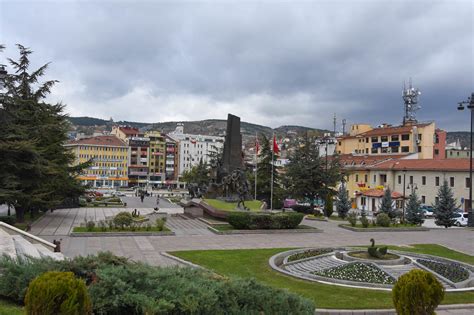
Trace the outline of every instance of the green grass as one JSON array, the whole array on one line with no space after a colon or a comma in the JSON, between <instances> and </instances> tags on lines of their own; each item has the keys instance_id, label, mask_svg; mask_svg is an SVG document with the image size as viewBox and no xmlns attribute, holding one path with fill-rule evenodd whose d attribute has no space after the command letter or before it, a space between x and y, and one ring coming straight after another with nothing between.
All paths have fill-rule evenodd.
<instances>
[{"instance_id":1,"label":"green grass","mask_svg":"<svg viewBox=\"0 0 474 315\"><path fill-rule=\"evenodd\" d=\"M75 227L73 228L73 232L84 233L97 233L118 232L122 232L126 233L133 232L153 232L170 231L170 229L166 227L163 227L162 231L155 226L150 227L148 230L144 227L137 228L133 231L129 229L124 229L124 230L116 228L112 228L112 229L108 228L104 231L99 227L95 226L92 230L89 230L85 227Z\"/></svg>"},{"instance_id":2,"label":"green grass","mask_svg":"<svg viewBox=\"0 0 474 315\"><path fill-rule=\"evenodd\" d=\"M25 313L24 308L21 306L19 306L10 302L5 301L0 299L0 315L24 315Z\"/></svg>"},{"instance_id":3,"label":"green grass","mask_svg":"<svg viewBox=\"0 0 474 315\"><path fill-rule=\"evenodd\" d=\"M370 225L366 228L404 228L419 228L422 226L410 224L403 224L391 225L387 227L377 226L373 226L372 224L368 224ZM364 228L362 224L358 223L353 227L360 228ZM352 227L350 224L344 224L342 225Z\"/></svg>"},{"instance_id":4,"label":"green grass","mask_svg":"<svg viewBox=\"0 0 474 315\"><path fill-rule=\"evenodd\" d=\"M215 199L203 199L203 201L214 208L219 210L230 211L234 211L237 207L237 203L235 202L227 202ZM250 201L245 201L245 205L251 210L249 211L260 211L261 202L258 200L254 200Z\"/></svg>"},{"instance_id":5,"label":"green grass","mask_svg":"<svg viewBox=\"0 0 474 315\"><path fill-rule=\"evenodd\" d=\"M212 227L219 231L241 231L237 229L236 229L229 224L214 224L216 225L212 225ZM300 225L295 229L312 229L317 230L317 228L305 225Z\"/></svg>"},{"instance_id":6,"label":"green grass","mask_svg":"<svg viewBox=\"0 0 474 315\"><path fill-rule=\"evenodd\" d=\"M349 288L302 280L287 276L272 270L268 264L268 259L275 254L289 249L286 248L277 248L275 249L220 250L181 251L171 253L176 256L202 266L224 276L239 277L251 277L273 287L283 288L313 300L317 308L333 308L370 309L393 308L391 292L375 290ZM410 248L390 246L390 249L437 255L443 257L454 259L473 264L474 256L468 255L451 250L439 245L429 244L411 246ZM447 304L472 303L474 299L474 292L458 292L456 293L447 293L442 303Z\"/></svg>"}]
</instances>

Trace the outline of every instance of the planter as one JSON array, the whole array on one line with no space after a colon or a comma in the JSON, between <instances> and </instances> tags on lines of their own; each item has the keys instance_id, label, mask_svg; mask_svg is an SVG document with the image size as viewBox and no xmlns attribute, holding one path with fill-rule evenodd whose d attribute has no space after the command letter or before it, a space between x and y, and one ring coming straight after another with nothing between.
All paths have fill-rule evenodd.
<instances>
[{"instance_id":1,"label":"planter","mask_svg":"<svg viewBox=\"0 0 474 315\"><path fill-rule=\"evenodd\" d=\"M324 231L319 229L314 228L308 229L274 229L262 230L264 229L258 230L236 230L220 231L214 228L209 226L208 229L212 232L219 235L223 235L254 234L288 234L311 233L320 233Z\"/></svg>"},{"instance_id":2,"label":"planter","mask_svg":"<svg viewBox=\"0 0 474 315\"><path fill-rule=\"evenodd\" d=\"M111 236L115 237L120 236L173 236L176 234L175 233L171 231L151 232L139 232L126 231L122 232L71 232L70 235L72 237L107 237Z\"/></svg>"}]
</instances>

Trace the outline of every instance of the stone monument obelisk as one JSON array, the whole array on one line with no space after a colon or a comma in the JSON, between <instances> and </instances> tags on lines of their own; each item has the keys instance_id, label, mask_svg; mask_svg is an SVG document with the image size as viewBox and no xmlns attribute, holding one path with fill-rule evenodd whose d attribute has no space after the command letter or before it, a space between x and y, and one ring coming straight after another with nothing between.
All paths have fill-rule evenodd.
<instances>
[{"instance_id":1,"label":"stone monument obelisk","mask_svg":"<svg viewBox=\"0 0 474 315\"><path fill-rule=\"evenodd\" d=\"M221 173L218 180L222 179L222 176L225 176L233 172L234 170L243 168L242 149L242 136L240 130L240 117L230 114L228 114L227 125L224 147L223 151L222 166Z\"/></svg>"}]
</instances>

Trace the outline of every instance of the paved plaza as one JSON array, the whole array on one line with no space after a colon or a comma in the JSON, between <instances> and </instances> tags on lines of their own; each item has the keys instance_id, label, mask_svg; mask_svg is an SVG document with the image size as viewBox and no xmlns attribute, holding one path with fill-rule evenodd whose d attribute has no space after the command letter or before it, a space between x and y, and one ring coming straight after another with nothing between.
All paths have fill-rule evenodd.
<instances>
[{"instance_id":1,"label":"paved plaza","mask_svg":"<svg viewBox=\"0 0 474 315\"><path fill-rule=\"evenodd\" d=\"M280 247L322 247L356 245L367 245L372 237L379 244L406 245L420 243L428 243L439 244L463 252L474 255L474 234L472 230L464 228L436 229L425 232L354 232L337 227L340 222L334 221L326 222L305 220L304 224L322 229L324 233L283 234L217 235L211 233L205 224L195 219L187 219L183 216L169 215L167 225L176 235L170 236L74 237L68 236L73 226L78 226L84 222L84 218L99 220L112 216L120 211L131 211L135 208L77 208L58 210L47 214L33 224L32 232L47 240L62 239L62 252L67 256L86 255L108 250L115 254L155 265L167 265L173 263L160 255L162 251L209 249L275 248ZM160 204L160 212L182 213L182 208L162 200ZM153 212L153 208L138 208L143 214Z\"/></svg>"}]
</instances>

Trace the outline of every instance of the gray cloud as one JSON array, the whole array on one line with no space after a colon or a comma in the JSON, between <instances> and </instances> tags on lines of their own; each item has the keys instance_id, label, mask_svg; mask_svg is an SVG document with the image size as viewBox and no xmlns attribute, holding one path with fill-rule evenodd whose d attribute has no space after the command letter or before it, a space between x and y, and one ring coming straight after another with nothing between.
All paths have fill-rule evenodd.
<instances>
[{"instance_id":1,"label":"gray cloud","mask_svg":"<svg viewBox=\"0 0 474 315\"><path fill-rule=\"evenodd\" d=\"M97 1L0 1L0 41L8 46L5 56L16 55L13 44L20 43L34 48L34 63L53 61L48 76L61 80L50 99L64 101L70 114L153 122L174 119L188 120L225 117L228 111L242 116L243 120L275 127L284 124L297 124L331 129L333 112L350 122L395 123L402 121L401 89L403 80L412 77L415 85L423 91L420 101L423 108L418 115L420 120L436 120L439 126L451 130L468 129L468 119L455 110L456 102L467 97L473 89L473 37L473 7L471 1L387 1L240 2L216 1L205 2Z\"/></svg>"}]
</instances>

